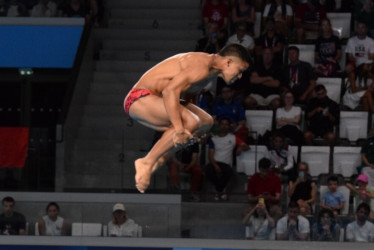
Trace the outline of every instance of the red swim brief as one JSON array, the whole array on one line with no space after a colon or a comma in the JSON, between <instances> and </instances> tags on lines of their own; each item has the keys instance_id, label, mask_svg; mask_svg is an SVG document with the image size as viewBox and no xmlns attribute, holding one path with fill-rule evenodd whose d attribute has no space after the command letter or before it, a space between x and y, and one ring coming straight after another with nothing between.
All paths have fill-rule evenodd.
<instances>
[{"instance_id":1,"label":"red swim brief","mask_svg":"<svg viewBox=\"0 0 374 250\"><path fill-rule=\"evenodd\" d=\"M153 94L150 90L142 89L132 89L128 94L125 99L124 102L124 108L127 115L129 115L129 110L131 106L134 102L140 98L145 97L145 96Z\"/></svg>"}]
</instances>

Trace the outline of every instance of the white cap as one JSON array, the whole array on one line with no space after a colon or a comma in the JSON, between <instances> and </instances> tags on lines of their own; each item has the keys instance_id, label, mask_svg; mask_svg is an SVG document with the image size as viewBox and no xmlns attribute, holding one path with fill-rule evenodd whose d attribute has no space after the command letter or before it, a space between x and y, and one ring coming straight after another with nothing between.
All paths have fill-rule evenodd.
<instances>
[{"instance_id":1,"label":"white cap","mask_svg":"<svg viewBox=\"0 0 374 250\"><path fill-rule=\"evenodd\" d=\"M113 208L113 212L117 211L118 210L122 211L126 211L125 207L122 203L118 203L114 205Z\"/></svg>"}]
</instances>

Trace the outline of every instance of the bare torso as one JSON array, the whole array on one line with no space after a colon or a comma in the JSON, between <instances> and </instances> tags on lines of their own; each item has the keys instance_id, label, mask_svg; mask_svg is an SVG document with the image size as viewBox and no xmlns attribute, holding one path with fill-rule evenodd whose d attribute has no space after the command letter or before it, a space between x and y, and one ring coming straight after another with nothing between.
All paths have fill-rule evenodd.
<instances>
[{"instance_id":1,"label":"bare torso","mask_svg":"<svg viewBox=\"0 0 374 250\"><path fill-rule=\"evenodd\" d=\"M213 59L215 55L197 52L190 52L188 53L178 54L159 63L146 72L133 87L135 89L148 89L158 96L162 96L162 92L169 87L177 88L181 92L197 93L210 81L216 79L219 71L213 69L212 66Z\"/></svg>"}]
</instances>

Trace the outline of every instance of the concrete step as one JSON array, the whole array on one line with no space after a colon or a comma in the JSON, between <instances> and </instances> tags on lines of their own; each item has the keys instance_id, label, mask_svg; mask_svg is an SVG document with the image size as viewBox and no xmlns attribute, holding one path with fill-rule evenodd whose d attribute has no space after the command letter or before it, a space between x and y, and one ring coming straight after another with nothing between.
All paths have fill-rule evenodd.
<instances>
[{"instance_id":1,"label":"concrete step","mask_svg":"<svg viewBox=\"0 0 374 250\"><path fill-rule=\"evenodd\" d=\"M113 39L118 39L131 41L146 40L151 41L156 38L170 41L187 40L197 40L202 35L202 31L197 29L189 30L160 29L151 29L153 28L145 29L136 29L114 28L97 28L94 32L94 36L96 40Z\"/></svg>"},{"instance_id":2,"label":"concrete step","mask_svg":"<svg viewBox=\"0 0 374 250\"><path fill-rule=\"evenodd\" d=\"M183 30L197 30L201 24L201 19L182 19L178 20L174 19L157 19L159 20L151 19L128 19L125 17L120 18L112 18L108 20L108 28L135 29L133 28L142 29L155 29L157 24L157 29L162 29Z\"/></svg>"},{"instance_id":3,"label":"concrete step","mask_svg":"<svg viewBox=\"0 0 374 250\"><path fill-rule=\"evenodd\" d=\"M122 92L118 93L99 93L93 92L95 93L90 93L87 99L87 104L92 105L92 104L115 105L119 105L119 106L123 105L123 101L127 93L126 93L124 89Z\"/></svg>"},{"instance_id":4,"label":"concrete step","mask_svg":"<svg viewBox=\"0 0 374 250\"><path fill-rule=\"evenodd\" d=\"M158 39L150 40L104 40L103 43L103 49L116 50L128 50L132 49L139 50L145 50L150 51L155 50L159 50L163 51L168 50L172 50L182 52L186 52L194 50L195 45L196 43L196 39L192 38L180 40L174 40L164 39L156 38Z\"/></svg>"},{"instance_id":5,"label":"concrete step","mask_svg":"<svg viewBox=\"0 0 374 250\"><path fill-rule=\"evenodd\" d=\"M158 61L146 61L142 60L136 61L134 60L130 61L116 61L106 60L96 61L96 68L98 71L105 72L136 72L143 73L158 63Z\"/></svg>"},{"instance_id":6,"label":"concrete step","mask_svg":"<svg viewBox=\"0 0 374 250\"><path fill-rule=\"evenodd\" d=\"M101 50L100 53L100 59L103 60L115 60L113 61L120 60L118 61L125 60L149 60L160 61L178 53L180 53L180 51L171 50L169 51L161 51L133 50Z\"/></svg>"},{"instance_id":7,"label":"concrete step","mask_svg":"<svg viewBox=\"0 0 374 250\"><path fill-rule=\"evenodd\" d=\"M119 83L124 84L124 88L126 91L126 86L128 86L127 90L129 89L137 82L144 72L124 72L120 73L116 72L94 72L93 78L93 82L115 83Z\"/></svg>"},{"instance_id":8,"label":"concrete step","mask_svg":"<svg viewBox=\"0 0 374 250\"><path fill-rule=\"evenodd\" d=\"M200 8L200 0L190 0L186 1L172 0L174 1L166 0L143 0L139 1L127 0L109 0L111 1L106 1L105 5L107 9L134 8L153 8L157 9L162 8L166 9L171 8L192 9Z\"/></svg>"},{"instance_id":9,"label":"concrete step","mask_svg":"<svg viewBox=\"0 0 374 250\"><path fill-rule=\"evenodd\" d=\"M112 116L108 117L101 117L95 116L83 115L81 122L81 126L88 127L103 127L108 126L108 128L110 128L114 126L116 127L119 126L123 126L123 127L127 126L127 122L128 122L127 118L125 116L123 117Z\"/></svg>"},{"instance_id":10,"label":"concrete step","mask_svg":"<svg viewBox=\"0 0 374 250\"><path fill-rule=\"evenodd\" d=\"M94 92L111 94L120 92L122 93L129 88L125 85L127 84L117 82L113 83L103 82L92 82L90 85L90 93L96 93Z\"/></svg>"},{"instance_id":11,"label":"concrete step","mask_svg":"<svg viewBox=\"0 0 374 250\"><path fill-rule=\"evenodd\" d=\"M90 116L107 117L113 116L117 117L121 117L125 116L125 112L123 108L123 106L113 105L105 105L93 104L91 105L85 105L84 110L84 115Z\"/></svg>"},{"instance_id":12,"label":"concrete step","mask_svg":"<svg viewBox=\"0 0 374 250\"><path fill-rule=\"evenodd\" d=\"M178 20L195 18L197 20L201 20L201 10L198 8L189 9L169 8L159 8L155 9L149 8L146 6L142 8L128 8L124 9L118 8L109 10L111 18L119 18L136 19L140 17L143 17L147 19L174 19Z\"/></svg>"}]
</instances>

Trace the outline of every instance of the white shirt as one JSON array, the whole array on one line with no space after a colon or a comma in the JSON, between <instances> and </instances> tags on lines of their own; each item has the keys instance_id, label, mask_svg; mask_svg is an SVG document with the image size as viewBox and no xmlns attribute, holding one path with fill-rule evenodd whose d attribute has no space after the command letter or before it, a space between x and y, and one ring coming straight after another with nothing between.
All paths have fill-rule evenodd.
<instances>
[{"instance_id":1,"label":"white shirt","mask_svg":"<svg viewBox=\"0 0 374 250\"><path fill-rule=\"evenodd\" d=\"M310 225L308 220L304 217L300 215L297 218L298 222L297 223L297 231L300 233L305 234L309 234L310 232ZM276 231L277 234L283 234L287 231L289 230L288 227L288 215L287 215L283 217L277 222ZM289 236L289 240L296 240L298 239L294 235L290 233Z\"/></svg>"},{"instance_id":2,"label":"white shirt","mask_svg":"<svg viewBox=\"0 0 374 250\"><path fill-rule=\"evenodd\" d=\"M301 115L301 108L298 106L292 106L292 108L288 111L285 110L284 107L281 107L276 110L276 119L281 118L293 118L299 115ZM297 124L289 124L296 126L299 130L300 128L301 127ZM278 129L282 126L278 126L277 124L277 129Z\"/></svg>"},{"instance_id":3,"label":"white shirt","mask_svg":"<svg viewBox=\"0 0 374 250\"><path fill-rule=\"evenodd\" d=\"M212 141L214 145L214 159L218 162L222 162L232 166L233 156L233 151L236 145L236 136L230 133L223 137L221 137L216 135L211 138Z\"/></svg>"},{"instance_id":4,"label":"white shirt","mask_svg":"<svg viewBox=\"0 0 374 250\"><path fill-rule=\"evenodd\" d=\"M244 35L242 39L238 39L237 34L235 34L229 37L227 42L226 45L233 44L239 44L246 48L247 50L251 50L254 49L255 45L254 39L250 36L246 34Z\"/></svg>"},{"instance_id":5,"label":"white shirt","mask_svg":"<svg viewBox=\"0 0 374 250\"><path fill-rule=\"evenodd\" d=\"M278 5L275 13L274 14L274 20L277 21L283 20L282 19L282 9L281 5ZM270 10L271 4L266 4L266 5L263 12L263 17L266 18L267 18L268 14ZM293 16L293 11L291 6L287 4L286 5L286 16Z\"/></svg>"},{"instance_id":6,"label":"white shirt","mask_svg":"<svg viewBox=\"0 0 374 250\"><path fill-rule=\"evenodd\" d=\"M108 235L111 236L133 237L137 237L138 227L138 226L133 220L128 218L123 224L119 225L113 224L113 222L111 220L108 224Z\"/></svg>"},{"instance_id":7,"label":"white shirt","mask_svg":"<svg viewBox=\"0 0 374 250\"><path fill-rule=\"evenodd\" d=\"M355 220L347 225L346 232L346 236L347 240L352 240L356 242L368 242L368 241L373 239L374 237L374 224L368 221L366 221L364 225L360 227Z\"/></svg>"},{"instance_id":8,"label":"white shirt","mask_svg":"<svg viewBox=\"0 0 374 250\"><path fill-rule=\"evenodd\" d=\"M358 66L368 59L369 59L369 55L374 52L374 40L368 36L364 39L360 39L356 36L349 38L346 48L345 52L347 53L351 53L353 55L356 60L356 66Z\"/></svg>"},{"instance_id":9,"label":"white shirt","mask_svg":"<svg viewBox=\"0 0 374 250\"><path fill-rule=\"evenodd\" d=\"M63 224L64 219L62 217L58 216L56 220L54 221L50 219L48 215L46 215L41 218L44 220L45 224L45 234L49 236L60 236Z\"/></svg>"}]
</instances>

